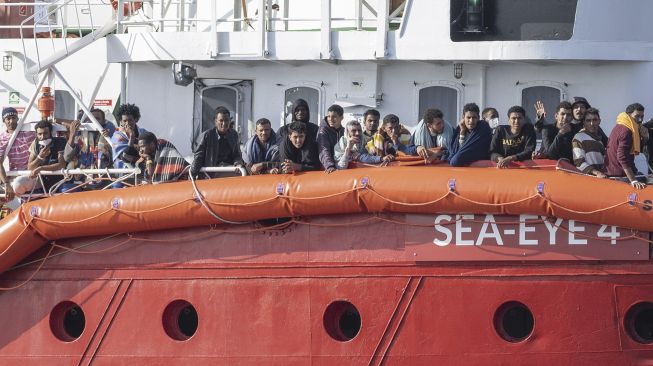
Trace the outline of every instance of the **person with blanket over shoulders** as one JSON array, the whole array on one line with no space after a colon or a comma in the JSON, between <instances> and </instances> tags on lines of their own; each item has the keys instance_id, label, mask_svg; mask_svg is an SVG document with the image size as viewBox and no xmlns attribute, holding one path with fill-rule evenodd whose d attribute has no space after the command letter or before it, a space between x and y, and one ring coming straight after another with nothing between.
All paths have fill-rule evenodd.
<instances>
[{"instance_id":1,"label":"person with blanket over shoulders","mask_svg":"<svg viewBox=\"0 0 653 366\"><path fill-rule=\"evenodd\" d=\"M450 145L451 149L445 154L444 159L448 161L450 165L457 167L467 165L480 160L488 160L490 156L489 149L492 138L492 130L488 123L480 119L480 108L474 103L469 103L464 106L463 111L463 117L459 124L454 131Z\"/></svg>"},{"instance_id":2,"label":"person with blanket over shoulders","mask_svg":"<svg viewBox=\"0 0 653 366\"><path fill-rule=\"evenodd\" d=\"M418 146L422 146L427 149L425 153L429 156L421 156L425 158L438 159L450 148L451 138L453 134L453 127L443 119L443 113L438 109L427 109L414 131L410 141L410 145ZM439 152L431 152L435 148L440 148Z\"/></svg>"},{"instance_id":3,"label":"person with blanket over shoulders","mask_svg":"<svg viewBox=\"0 0 653 366\"><path fill-rule=\"evenodd\" d=\"M173 144L163 139L157 139L153 133L149 132L144 132L139 135L138 142L139 159L136 161L136 165L140 168L143 173L144 182L156 184L177 181L180 177L184 175L189 164L178 151Z\"/></svg>"},{"instance_id":4,"label":"person with blanket over shoulders","mask_svg":"<svg viewBox=\"0 0 653 366\"><path fill-rule=\"evenodd\" d=\"M267 118L262 118L256 121L256 133L246 142L243 157L247 168L250 174L263 174L267 173L273 169L278 167L279 163L279 151L277 134L271 129L271 123Z\"/></svg>"}]
</instances>

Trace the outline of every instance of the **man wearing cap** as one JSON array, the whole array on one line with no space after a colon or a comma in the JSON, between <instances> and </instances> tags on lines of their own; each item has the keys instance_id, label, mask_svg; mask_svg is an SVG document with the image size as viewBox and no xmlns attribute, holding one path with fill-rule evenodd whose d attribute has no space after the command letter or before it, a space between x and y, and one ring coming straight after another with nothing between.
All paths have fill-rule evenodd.
<instances>
[{"instance_id":1,"label":"man wearing cap","mask_svg":"<svg viewBox=\"0 0 653 366\"><path fill-rule=\"evenodd\" d=\"M572 114L573 118L571 122L572 131L573 135L577 134L580 130L584 128L585 113L591 106L587 100L583 97L573 97L570 102L572 105ZM603 144L606 146L608 141L608 137L599 126L598 133Z\"/></svg>"},{"instance_id":2,"label":"man wearing cap","mask_svg":"<svg viewBox=\"0 0 653 366\"><path fill-rule=\"evenodd\" d=\"M6 132L0 133L0 180L4 187L7 200L13 200L15 192L24 193L25 189L13 183L11 185L6 173L3 164L4 158L8 156L9 162L9 167L10 171L22 170L26 170L28 165L29 153L28 149L34 140L36 136L35 132L31 131L18 131L16 138L8 152L7 148L10 138L17 128L18 120L18 114L15 108L9 107L2 110L2 118L6 128Z\"/></svg>"}]
</instances>

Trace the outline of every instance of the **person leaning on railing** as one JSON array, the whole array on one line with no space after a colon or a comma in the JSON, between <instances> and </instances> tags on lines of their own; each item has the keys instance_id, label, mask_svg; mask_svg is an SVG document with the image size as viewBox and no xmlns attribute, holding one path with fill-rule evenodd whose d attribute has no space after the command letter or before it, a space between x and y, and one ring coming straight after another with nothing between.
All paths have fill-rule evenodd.
<instances>
[{"instance_id":1,"label":"person leaning on railing","mask_svg":"<svg viewBox=\"0 0 653 366\"><path fill-rule=\"evenodd\" d=\"M15 180L10 180L7 176L3 165L4 157L7 157L9 161L9 167L11 171L22 170L26 170L29 157L29 148L36 136L35 132L31 131L19 131L15 140L8 152L7 147L10 139L17 127L18 119L18 114L16 108L8 107L3 109L2 114L2 118L7 130L0 134L0 164L0 179L4 187L6 200L10 201L14 199L15 194L22 194L30 190L26 187L21 185Z\"/></svg>"},{"instance_id":2,"label":"person leaning on railing","mask_svg":"<svg viewBox=\"0 0 653 366\"><path fill-rule=\"evenodd\" d=\"M53 126L48 120L41 120L35 125L36 137L29 149L30 154L27 167L31 171L30 176L19 176L15 180L28 191L41 188L47 193L52 186L63 178L58 175L48 175L41 178L43 184L42 188L38 176L41 171L55 171L65 168L66 164L74 158L75 154L75 150L72 145L72 137L67 140L62 137L52 137ZM79 122L77 121L70 125L70 136L74 136L75 133L79 127Z\"/></svg>"}]
</instances>

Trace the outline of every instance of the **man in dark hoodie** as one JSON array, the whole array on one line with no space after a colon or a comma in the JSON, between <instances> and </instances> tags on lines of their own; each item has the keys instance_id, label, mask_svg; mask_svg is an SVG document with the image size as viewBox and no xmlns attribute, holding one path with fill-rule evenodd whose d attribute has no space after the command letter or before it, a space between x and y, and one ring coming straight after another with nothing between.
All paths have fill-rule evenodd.
<instances>
[{"instance_id":1,"label":"man in dark hoodie","mask_svg":"<svg viewBox=\"0 0 653 366\"><path fill-rule=\"evenodd\" d=\"M334 104L329 107L327 111L327 115L322 122L319 128L317 138L319 155L319 159L327 174L328 174L336 170L337 166L334 157L334 148L344 133L344 129L342 126L344 111L340 105Z\"/></svg>"},{"instance_id":2,"label":"man in dark hoodie","mask_svg":"<svg viewBox=\"0 0 653 366\"><path fill-rule=\"evenodd\" d=\"M292 173L300 171L319 170L319 161L315 142L309 140L306 135L306 125L302 122L296 121L288 125L288 135L283 138L279 148L280 156L280 173Z\"/></svg>"},{"instance_id":3,"label":"man in dark hoodie","mask_svg":"<svg viewBox=\"0 0 653 366\"><path fill-rule=\"evenodd\" d=\"M544 125L542 132L542 144L539 151L533 155L533 159L547 159L558 160L563 158L573 162L572 145L572 140L575 134L572 130L571 122L572 118L572 104L566 101L562 101L558 106L555 114L556 124L552 125L550 124Z\"/></svg>"},{"instance_id":4,"label":"man in dark hoodie","mask_svg":"<svg viewBox=\"0 0 653 366\"><path fill-rule=\"evenodd\" d=\"M310 110L308 104L305 100L300 98L294 101L292 108L291 123L297 121L302 122L306 125L305 130L306 138L311 140L315 143L318 132L318 126L314 123L310 123ZM281 126L277 132L279 144L289 135L289 124L287 125Z\"/></svg>"}]
</instances>

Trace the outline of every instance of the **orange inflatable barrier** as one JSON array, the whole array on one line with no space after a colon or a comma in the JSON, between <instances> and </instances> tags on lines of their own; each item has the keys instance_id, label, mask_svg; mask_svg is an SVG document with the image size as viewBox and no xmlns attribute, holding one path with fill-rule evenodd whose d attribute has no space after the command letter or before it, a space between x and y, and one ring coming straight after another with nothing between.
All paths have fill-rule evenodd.
<instances>
[{"instance_id":1,"label":"orange inflatable barrier","mask_svg":"<svg viewBox=\"0 0 653 366\"><path fill-rule=\"evenodd\" d=\"M454 168L442 165L437 166L386 168L366 168L337 171L328 175L323 172L309 172L292 175L267 175L181 182L121 189L74 193L26 203L0 222L0 273L7 270L50 240L201 226L216 224L234 224L270 218L355 213L488 213L514 215L525 214L543 215L600 224L613 225L645 231L653 231L653 189L635 190L628 184L555 170L537 169Z\"/></svg>"}]
</instances>

